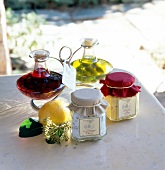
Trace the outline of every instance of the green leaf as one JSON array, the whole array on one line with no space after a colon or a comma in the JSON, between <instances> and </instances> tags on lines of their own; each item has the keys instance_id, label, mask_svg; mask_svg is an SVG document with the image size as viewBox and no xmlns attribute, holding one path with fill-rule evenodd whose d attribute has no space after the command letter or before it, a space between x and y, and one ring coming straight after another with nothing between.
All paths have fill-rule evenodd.
<instances>
[{"instance_id":1,"label":"green leaf","mask_svg":"<svg viewBox=\"0 0 165 170\"><path fill-rule=\"evenodd\" d=\"M20 127L26 126L26 128L30 128L30 127L32 123L29 118L27 119L26 119L21 123Z\"/></svg>"}]
</instances>

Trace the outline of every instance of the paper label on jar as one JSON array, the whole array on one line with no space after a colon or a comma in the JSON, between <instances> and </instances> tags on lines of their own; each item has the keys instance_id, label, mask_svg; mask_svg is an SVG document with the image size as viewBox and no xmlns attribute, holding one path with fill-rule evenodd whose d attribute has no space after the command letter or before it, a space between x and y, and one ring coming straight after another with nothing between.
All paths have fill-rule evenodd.
<instances>
[{"instance_id":1,"label":"paper label on jar","mask_svg":"<svg viewBox=\"0 0 165 170\"><path fill-rule=\"evenodd\" d=\"M136 112L136 96L132 97L119 99L118 104L118 108L119 118L126 117L132 115L134 115Z\"/></svg>"},{"instance_id":2,"label":"paper label on jar","mask_svg":"<svg viewBox=\"0 0 165 170\"><path fill-rule=\"evenodd\" d=\"M75 91L76 89L76 70L73 66L69 65L65 62L62 64L64 64L62 80L62 83L72 90Z\"/></svg>"},{"instance_id":3,"label":"paper label on jar","mask_svg":"<svg viewBox=\"0 0 165 170\"><path fill-rule=\"evenodd\" d=\"M79 125L80 137L83 136L93 136L100 135L100 118L98 117L94 118L82 119L79 120Z\"/></svg>"}]
</instances>

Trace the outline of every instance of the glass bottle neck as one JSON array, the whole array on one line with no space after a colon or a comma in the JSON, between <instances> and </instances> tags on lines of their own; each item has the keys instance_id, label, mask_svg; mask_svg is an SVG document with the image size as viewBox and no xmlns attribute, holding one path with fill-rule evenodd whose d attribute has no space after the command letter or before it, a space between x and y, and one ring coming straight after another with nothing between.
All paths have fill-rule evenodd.
<instances>
[{"instance_id":1,"label":"glass bottle neck","mask_svg":"<svg viewBox=\"0 0 165 170\"><path fill-rule=\"evenodd\" d=\"M83 58L82 56L82 61L88 63L92 63L97 62L97 60L94 52L94 48L92 47L84 47Z\"/></svg>"},{"instance_id":2,"label":"glass bottle neck","mask_svg":"<svg viewBox=\"0 0 165 170\"><path fill-rule=\"evenodd\" d=\"M46 65L46 63L44 60L43 62L35 61L35 64L33 74L34 77L41 78L49 77L50 75Z\"/></svg>"}]
</instances>

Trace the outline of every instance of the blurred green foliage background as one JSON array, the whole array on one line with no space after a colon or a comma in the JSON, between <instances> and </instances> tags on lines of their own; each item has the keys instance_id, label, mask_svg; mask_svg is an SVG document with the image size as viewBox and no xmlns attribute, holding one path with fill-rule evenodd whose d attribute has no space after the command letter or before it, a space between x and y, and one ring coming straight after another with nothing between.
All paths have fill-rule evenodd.
<instances>
[{"instance_id":1,"label":"blurred green foliage background","mask_svg":"<svg viewBox=\"0 0 165 170\"><path fill-rule=\"evenodd\" d=\"M141 3L146 2L152 0L4 0L5 6L7 8L9 7L15 10L22 9L54 9L62 6L66 6L70 7L74 6L82 6L80 7L86 6L97 5L105 3L134 3L132 2Z\"/></svg>"}]
</instances>

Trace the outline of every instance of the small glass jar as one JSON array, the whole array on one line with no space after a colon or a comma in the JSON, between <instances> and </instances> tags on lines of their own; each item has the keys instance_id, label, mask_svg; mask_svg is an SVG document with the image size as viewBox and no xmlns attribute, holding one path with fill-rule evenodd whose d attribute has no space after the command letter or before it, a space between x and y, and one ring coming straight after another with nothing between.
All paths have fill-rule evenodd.
<instances>
[{"instance_id":1,"label":"small glass jar","mask_svg":"<svg viewBox=\"0 0 165 170\"><path fill-rule=\"evenodd\" d=\"M132 76L132 75L125 72L113 72L115 73L108 74L106 75L106 79L104 80L100 80L100 84L101 83L105 84L100 89L103 94L106 97L104 98L109 104L109 105L106 111L106 114L108 118L112 121L119 121L133 118L138 114L139 108L139 96L140 88L142 87L134 85L135 81L135 77Z\"/></svg>"},{"instance_id":2,"label":"small glass jar","mask_svg":"<svg viewBox=\"0 0 165 170\"><path fill-rule=\"evenodd\" d=\"M106 136L106 109L108 105L108 104L104 99L103 101L103 96L100 90L99 89L83 88L82 88L71 93L71 104L69 105L69 109L73 112L72 117L72 138L80 142L82 141L91 140L96 140L101 139L105 134Z\"/></svg>"}]
</instances>

